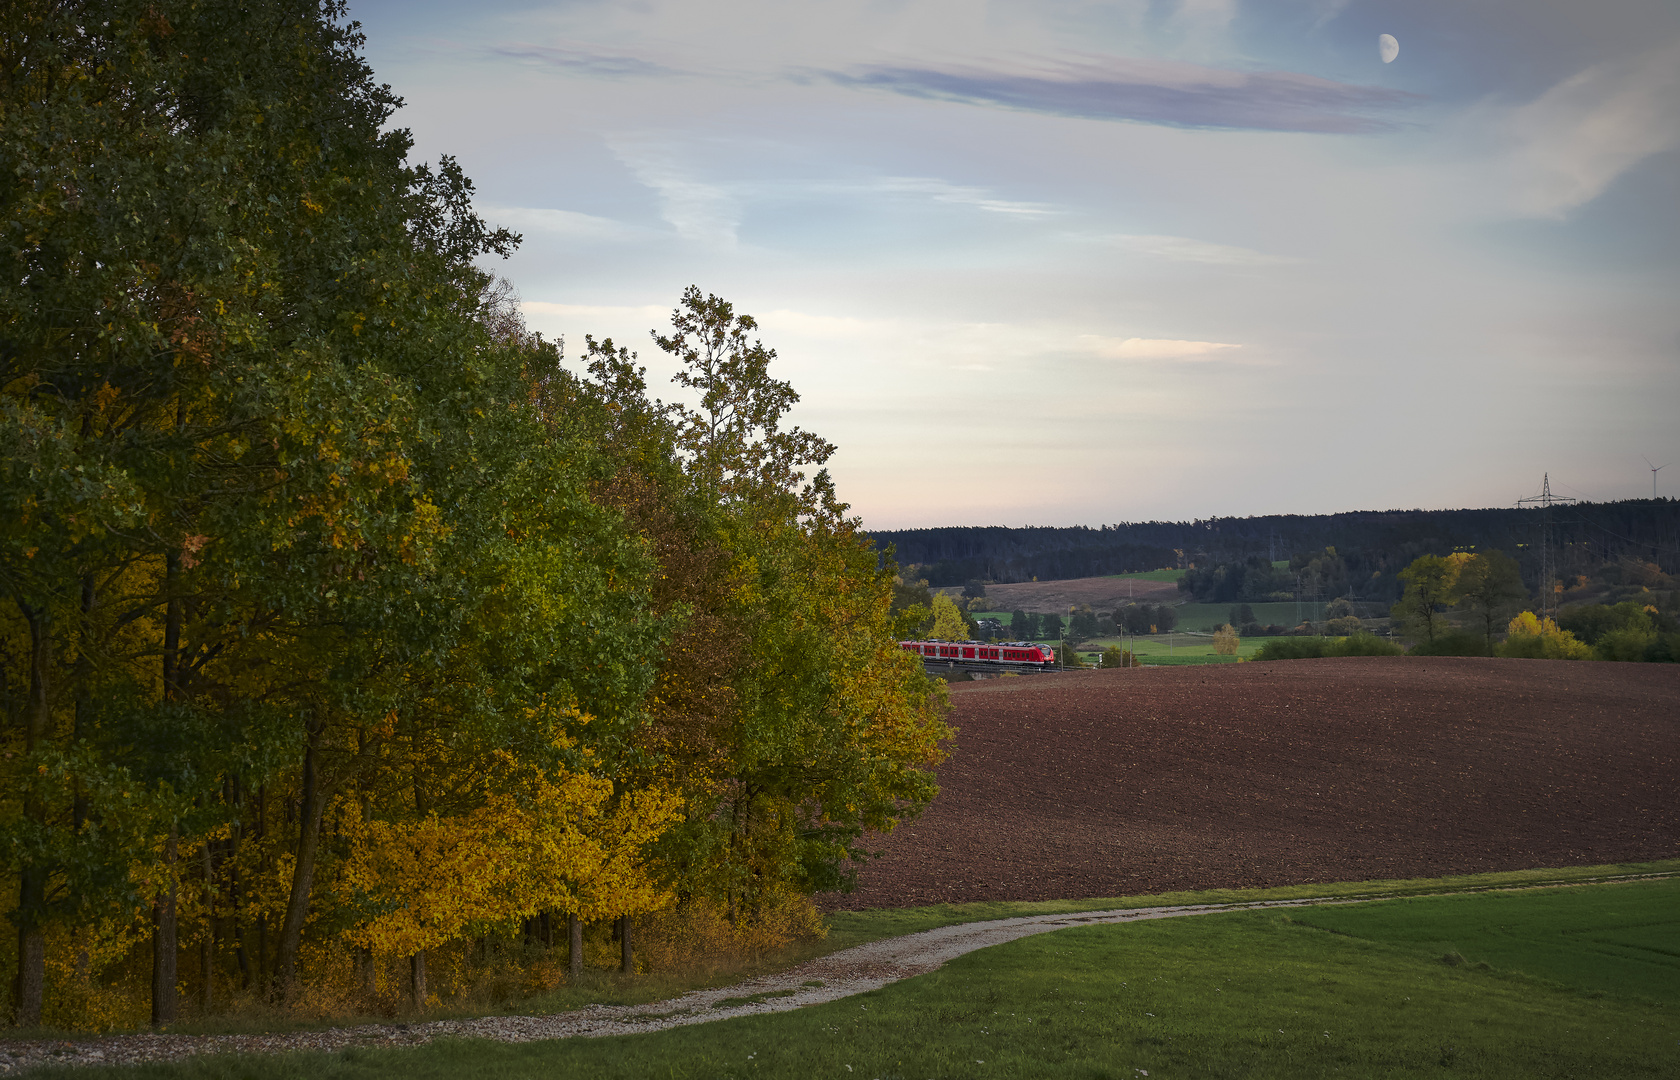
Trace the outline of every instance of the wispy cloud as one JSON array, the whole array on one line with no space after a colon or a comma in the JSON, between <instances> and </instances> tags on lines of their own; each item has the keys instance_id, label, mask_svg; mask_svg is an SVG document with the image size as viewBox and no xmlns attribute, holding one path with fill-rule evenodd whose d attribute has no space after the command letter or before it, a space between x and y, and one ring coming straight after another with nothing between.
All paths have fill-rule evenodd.
<instances>
[{"instance_id":1,"label":"wispy cloud","mask_svg":"<svg viewBox=\"0 0 1680 1080\"><path fill-rule=\"evenodd\" d=\"M1105 58L1079 63L1051 64L1037 71L885 66L868 66L826 75L840 85L884 90L915 97L950 100L1089 119L1142 122L1172 126L1350 134L1389 130L1398 126L1392 115L1423 100L1416 95L1391 89L1347 84L1291 72L1242 72L1169 61Z\"/></svg>"},{"instance_id":2,"label":"wispy cloud","mask_svg":"<svg viewBox=\"0 0 1680 1080\"><path fill-rule=\"evenodd\" d=\"M1680 145L1680 39L1628 59L1595 65L1556 85L1534 101L1511 112L1502 124L1512 144L1511 164L1516 197L1511 205L1521 214L1557 218L1596 198L1618 177L1639 162Z\"/></svg>"},{"instance_id":3,"label":"wispy cloud","mask_svg":"<svg viewBox=\"0 0 1680 1080\"><path fill-rule=\"evenodd\" d=\"M989 212L1030 216L1043 216L1056 213L1055 208L1041 203L1013 201L994 198L985 189L953 184L939 179L908 177L893 177L883 179L874 186L875 190L890 193L907 193L925 195L937 202L970 206Z\"/></svg>"},{"instance_id":4,"label":"wispy cloud","mask_svg":"<svg viewBox=\"0 0 1680 1080\"><path fill-rule=\"evenodd\" d=\"M543 232L575 239L612 242L652 238L656 231L589 214L557 209L502 206L484 203L476 207L479 214L492 224L511 227L522 232Z\"/></svg>"},{"instance_id":5,"label":"wispy cloud","mask_svg":"<svg viewBox=\"0 0 1680 1080\"><path fill-rule=\"evenodd\" d=\"M738 200L729 190L697 178L665 143L623 140L610 143L613 152L641 183L654 190L659 197L662 217L683 238L721 249L733 249L736 245L741 212Z\"/></svg>"},{"instance_id":6,"label":"wispy cloud","mask_svg":"<svg viewBox=\"0 0 1680 1080\"><path fill-rule=\"evenodd\" d=\"M1240 344L1175 339L1113 338L1084 334L1078 341L1087 351L1106 358L1128 360L1141 360L1148 359L1196 362L1219 358L1228 351L1241 348Z\"/></svg>"},{"instance_id":7,"label":"wispy cloud","mask_svg":"<svg viewBox=\"0 0 1680 1080\"><path fill-rule=\"evenodd\" d=\"M1243 247L1217 244L1184 237L1165 235L1137 235L1123 234L1104 238L1110 243L1125 250L1178 262L1231 266L1288 264L1299 260L1264 253Z\"/></svg>"},{"instance_id":8,"label":"wispy cloud","mask_svg":"<svg viewBox=\"0 0 1680 1080\"><path fill-rule=\"evenodd\" d=\"M576 74L597 77L660 77L682 74L680 70L639 56L603 51L587 44L545 45L526 43L509 43L491 47L491 54L509 59L531 61Z\"/></svg>"}]
</instances>

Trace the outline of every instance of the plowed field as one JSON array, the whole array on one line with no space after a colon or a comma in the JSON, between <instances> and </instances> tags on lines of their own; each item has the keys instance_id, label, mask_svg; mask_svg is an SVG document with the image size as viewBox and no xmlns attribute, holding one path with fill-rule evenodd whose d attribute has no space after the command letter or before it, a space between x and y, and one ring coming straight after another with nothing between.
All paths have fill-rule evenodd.
<instances>
[{"instance_id":1,"label":"plowed field","mask_svg":"<svg viewBox=\"0 0 1680 1080\"><path fill-rule=\"evenodd\" d=\"M1401 657L1336 659L1071 673L953 685L953 722L960 728L953 755L939 770L941 794L920 820L872 843L886 854L863 869L856 893L824 897L830 909L950 902L1101 897L1175 890L1423 876L1680 857L1680 665Z\"/></svg>"}]
</instances>

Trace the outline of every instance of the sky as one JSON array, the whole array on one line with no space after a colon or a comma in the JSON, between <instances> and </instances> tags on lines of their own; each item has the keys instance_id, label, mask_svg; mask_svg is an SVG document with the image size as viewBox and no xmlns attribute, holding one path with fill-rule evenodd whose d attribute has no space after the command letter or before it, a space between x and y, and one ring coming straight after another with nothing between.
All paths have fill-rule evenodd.
<instances>
[{"instance_id":1,"label":"sky","mask_svg":"<svg viewBox=\"0 0 1680 1080\"><path fill-rule=\"evenodd\" d=\"M1062 525L1369 509L1504 506L1540 491L1604 500L1680 494L1680 4L1664 0L1133 0L1112 3L804 0L435 3L351 0L374 72L407 102L394 122L413 131L416 160L454 154L477 185L479 213L524 235L517 254L490 267L516 285L528 324L580 355L585 333L636 349L660 397L674 368L649 339L691 283L756 317L777 375L802 395L790 419L839 445L829 465L841 496L871 529L956 525ZM1399 43L1391 63L1378 49L1384 33Z\"/></svg>"}]
</instances>

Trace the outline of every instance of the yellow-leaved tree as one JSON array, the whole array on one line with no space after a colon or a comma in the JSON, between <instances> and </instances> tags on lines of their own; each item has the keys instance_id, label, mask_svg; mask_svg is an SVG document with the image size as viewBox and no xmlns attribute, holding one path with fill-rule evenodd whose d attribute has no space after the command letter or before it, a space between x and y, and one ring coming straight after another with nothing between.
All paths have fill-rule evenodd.
<instances>
[{"instance_id":1,"label":"yellow-leaved tree","mask_svg":"<svg viewBox=\"0 0 1680 1080\"><path fill-rule=\"evenodd\" d=\"M933 624L926 636L931 639L950 641L968 640L969 636L967 625L955 603L949 596L940 593L934 595L932 608Z\"/></svg>"},{"instance_id":2,"label":"yellow-leaved tree","mask_svg":"<svg viewBox=\"0 0 1680 1080\"><path fill-rule=\"evenodd\" d=\"M1579 660L1593 659L1592 647L1574 637L1573 633L1560 629L1555 621L1549 618L1541 619L1532 612L1524 611L1511 620L1507 628L1507 639L1496 648L1497 654L1504 657Z\"/></svg>"},{"instance_id":3,"label":"yellow-leaved tree","mask_svg":"<svg viewBox=\"0 0 1680 1080\"><path fill-rule=\"evenodd\" d=\"M1215 630L1213 637L1213 643L1215 654L1223 656L1233 656L1238 653L1240 642L1239 636L1230 624L1224 624Z\"/></svg>"}]
</instances>

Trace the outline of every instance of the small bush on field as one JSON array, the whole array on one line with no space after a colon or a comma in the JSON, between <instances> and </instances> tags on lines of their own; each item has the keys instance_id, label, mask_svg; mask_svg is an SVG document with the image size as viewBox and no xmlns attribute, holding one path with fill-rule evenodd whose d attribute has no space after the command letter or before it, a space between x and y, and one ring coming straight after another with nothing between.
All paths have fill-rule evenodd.
<instances>
[{"instance_id":1,"label":"small bush on field","mask_svg":"<svg viewBox=\"0 0 1680 1080\"><path fill-rule=\"evenodd\" d=\"M1104 650L1102 657L1101 666L1105 668L1135 667L1140 666L1138 658L1130 650L1126 650L1116 646L1111 646Z\"/></svg>"},{"instance_id":2,"label":"small bush on field","mask_svg":"<svg viewBox=\"0 0 1680 1080\"><path fill-rule=\"evenodd\" d=\"M1358 632L1363 629L1363 623L1356 617L1349 615L1328 619L1323 627L1327 636L1346 636Z\"/></svg>"},{"instance_id":3,"label":"small bush on field","mask_svg":"<svg viewBox=\"0 0 1680 1080\"><path fill-rule=\"evenodd\" d=\"M1437 635L1433 641L1421 641L1414 645L1411 651L1413 655L1424 656L1491 656L1486 639L1480 635L1464 631L1455 631Z\"/></svg>"}]
</instances>

